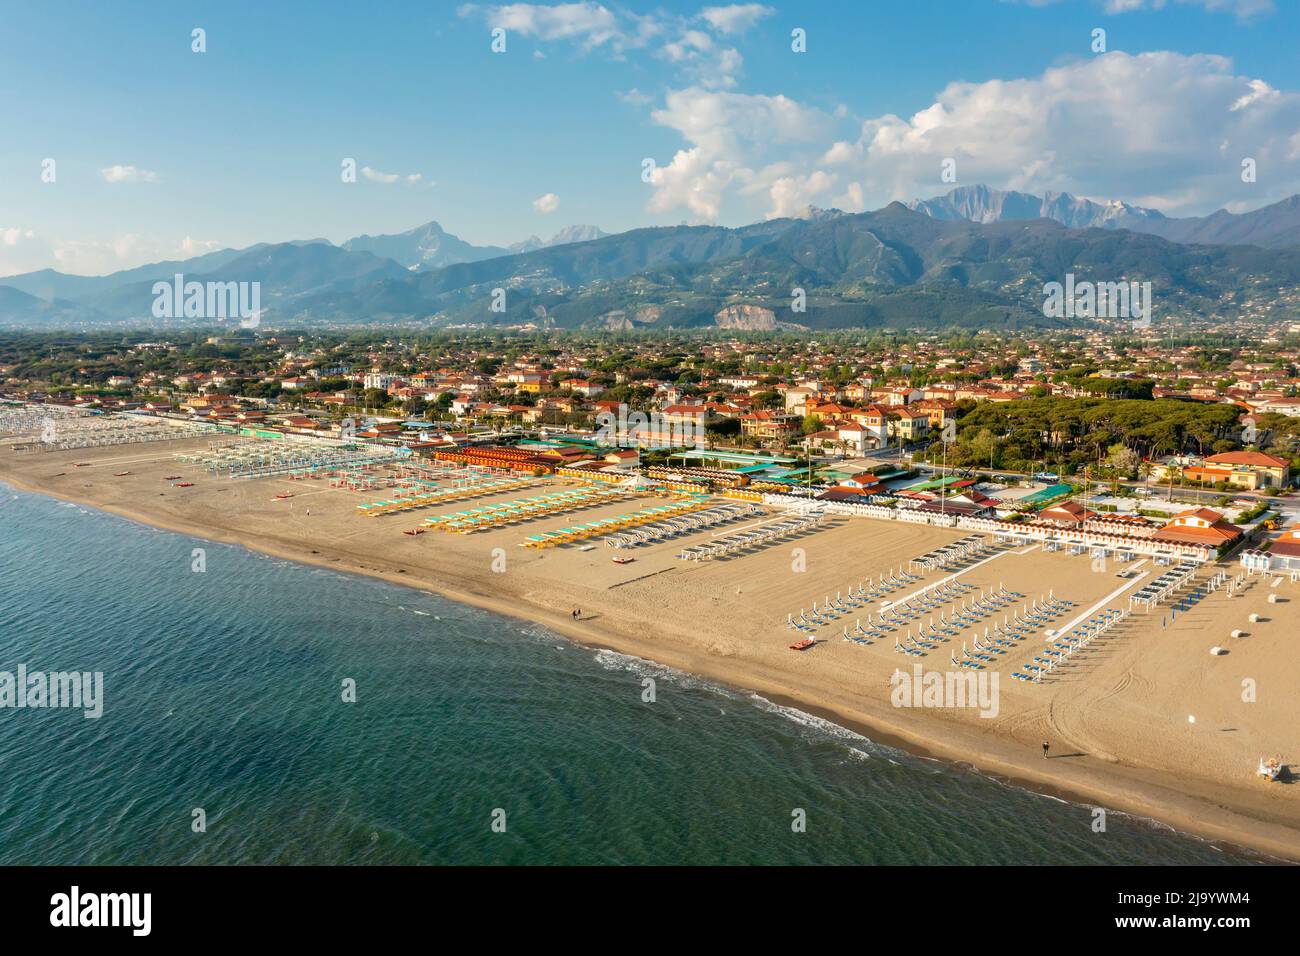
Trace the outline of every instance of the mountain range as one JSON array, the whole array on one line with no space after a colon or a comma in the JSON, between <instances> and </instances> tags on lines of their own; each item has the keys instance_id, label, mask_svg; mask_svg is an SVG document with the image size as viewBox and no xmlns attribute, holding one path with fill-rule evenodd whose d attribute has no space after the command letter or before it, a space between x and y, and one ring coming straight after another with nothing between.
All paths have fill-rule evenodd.
<instances>
[{"instance_id":1,"label":"mountain range","mask_svg":"<svg viewBox=\"0 0 1300 956\"><path fill-rule=\"evenodd\" d=\"M1222 209L1206 217L1170 218L1158 211L1119 201L1098 202L1064 193L1047 192L1041 197L1020 192L998 190L982 185L957 187L942 196L926 200L912 200L907 207L938 219L987 223L1047 218L1072 228L1120 229L1153 234L1180 243L1215 245L1226 244L1280 248L1300 246L1300 194L1242 215Z\"/></svg>"},{"instance_id":2,"label":"mountain range","mask_svg":"<svg viewBox=\"0 0 1300 956\"><path fill-rule=\"evenodd\" d=\"M506 247L475 246L447 232L435 221L397 235L361 236L344 242L341 247L349 251L360 251L391 259L412 271L426 271L464 262L470 262L560 245L597 239L608 235L594 225L578 225L567 227L546 241L534 236Z\"/></svg>"},{"instance_id":3,"label":"mountain range","mask_svg":"<svg viewBox=\"0 0 1300 956\"><path fill-rule=\"evenodd\" d=\"M933 199L856 214L810 209L805 217L770 220L736 228L713 226L654 227L608 235L591 226L569 227L545 242L534 237L510 247L473 246L433 222L397 235L360 236L336 246L322 239L258 245L91 278L46 270L0 280L0 325L75 327L122 321L151 321L152 285L181 271L189 281L260 281L265 323L417 322L440 328L473 325L626 329L705 326L745 329L934 326L998 327L1055 324L1042 313L1042 286L1070 274L1099 281L1151 281L1159 315L1233 317L1249 302L1253 311L1293 320L1300 281L1300 196L1245 214L1218 213L1198 219L1177 219L1124 203L1100 203L1063 194L1036 196L973 185ZM792 309L798 288L804 290L807 309Z\"/></svg>"}]
</instances>

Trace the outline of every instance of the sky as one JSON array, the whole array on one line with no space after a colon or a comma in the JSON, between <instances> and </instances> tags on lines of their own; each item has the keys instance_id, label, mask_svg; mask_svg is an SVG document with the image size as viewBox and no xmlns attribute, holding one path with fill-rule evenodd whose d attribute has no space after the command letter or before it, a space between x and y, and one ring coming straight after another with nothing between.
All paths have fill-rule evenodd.
<instances>
[{"instance_id":1,"label":"sky","mask_svg":"<svg viewBox=\"0 0 1300 956\"><path fill-rule=\"evenodd\" d=\"M859 212L972 184L1127 201L1178 216L1254 209L1300 191L1300 0L803 0L797 3L654 3L468 4L453 2L80 2L0 0L0 276L45 268L90 275L252 243L401 232L431 220L472 243L502 245L581 223L612 231L685 222L737 225L820 206ZM1242 181L1246 159L1254 160L1254 182Z\"/></svg>"}]
</instances>

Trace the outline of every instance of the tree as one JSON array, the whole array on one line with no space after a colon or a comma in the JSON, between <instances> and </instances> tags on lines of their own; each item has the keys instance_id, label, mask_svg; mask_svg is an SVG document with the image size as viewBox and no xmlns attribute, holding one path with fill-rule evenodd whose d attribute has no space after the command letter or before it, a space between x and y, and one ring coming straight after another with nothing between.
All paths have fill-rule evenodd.
<instances>
[{"instance_id":1,"label":"tree","mask_svg":"<svg viewBox=\"0 0 1300 956\"><path fill-rule=\"evenodd\" d=\"M987 428L982 428L966 446L966 454L961 457L960 462L972 464L976 466L986 465L992 467L995 460L998 443L992 431Z\"/></svg>"},{"instance_id":2,"label":"tree","mask_svg":"<svg viewBox=\"0 0 1300 956\"><path fill-rule=\"evenodd\" d=\"M1141 462L1141 457L1137 452L1123 444L1119 443L1110 446L1106 460L1107 464L1117 473L1127 477L1134 475Z\"/></svg>"}]
</instances>

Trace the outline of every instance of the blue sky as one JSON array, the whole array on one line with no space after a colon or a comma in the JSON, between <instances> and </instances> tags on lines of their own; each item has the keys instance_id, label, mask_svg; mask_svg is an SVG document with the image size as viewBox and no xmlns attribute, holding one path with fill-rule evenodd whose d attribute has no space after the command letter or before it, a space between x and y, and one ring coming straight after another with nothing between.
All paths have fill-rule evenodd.
<instances>
[{"instance_id":1,"label":"blue sky","mask_svg":"<svg viewBox=\"0 0 1300 956\"><path fill-rule=\"evenodd\" d=\"M1177 215L1250 209L1300 191L1300 10L1293 0L939 0L717 4L244 3L4 3L0 9L0 275L46 267L90 274L252 242L401 231L432 219L470 242L503 244L587 222L609 231L686 221L737 224L817 205L857 210L946 191L941 160L955 159L958 183L1125 199ZM347 185L339 175L345 157L367 171ZM1257 182L1241 182L1240 161L1256 159ZM505 28L506 52L490 50L492 26ZM194 27L206 30L207 53L190 51ZM791 51L793 28L806 30L807 52ZM56 182L40 181L45 158L56 160ZM1091 50L1096 28L1106 30L1106 53ZM649 183L641 175L645 157L657 163Z\"/></svg>"}]
</instances>

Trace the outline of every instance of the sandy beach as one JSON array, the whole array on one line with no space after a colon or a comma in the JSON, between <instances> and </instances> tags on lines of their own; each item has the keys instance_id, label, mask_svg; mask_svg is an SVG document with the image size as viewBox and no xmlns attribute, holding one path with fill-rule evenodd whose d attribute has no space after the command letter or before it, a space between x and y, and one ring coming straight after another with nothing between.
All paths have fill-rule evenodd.
<instances>
[{"instance_id":1,"label":"sandy beach","mask_svg":"<svg viewBox=\"0 0 1300 956\"><path fill-rule=\"evenodd\" d=\"M1279 755L1293 767L1300 762L1295 728L1300 725L1300 657L1290 645L1300 631L1300 584L1254 576L1236 596L1213 592L1171 621L1166 607L1138 611L1037 685L1006 678L1042 650L1042 637L1022 641L992 666L1001 674L997 716L986 719L974 708L893 706L889 681L897 668L946 671L965 634L917 659L894 652L892 636L865 647L841 639L841 627L854 627L852 614L817 630L818 645L800 654L790 650L786 617L888 571L967 532L864 518L832 518L818 530L744 554L700 564L677 559L678 550L729 529L714 529L632 550L633 562L618 566L598 538L590 551L573 545L537 550L520 546L526 535L664 503L660 496L624 500L473 534L402 534L431 517L468 506L455 504L375 517L359 516L356 506L384 495L330 488L324 480L213 478L197 465L176 463L173 453L206 449L206 438L104 448L19 454L0 446L0 479L13 486L92 506L148 524L338 570L368 574L546 625L576 640L656 661L823 716L881 742L961 764L1080 804L1078 827L1093 828L1093 806L1153 818L1182 831L1300 861L1300 786L1266 782L1254 773L1259 757ZM1024 597L1005 612L1051 594L1072 604L1046 626L1058 629L1107 607L1128 607L1127 594L1159 570L1139 560L1130 579L1116 577L1119 566L1095 568L1089 558L1028 548L1008 549L957 576L975 594L1005 585ZM527 489L473 500L475 506L579 486L573 479L545 478ZM888 597L901 600L950 576L952 570L928 572ZM50 555L33 555L34 566L50 565L61 543L52 541ZM220 574L220 557L209 554L207 574ZM175 560L191 562L187 545ZM175 487L177 474L194 487Z\"/></svg>"}]
</instances>

